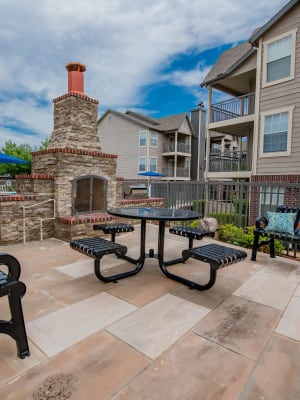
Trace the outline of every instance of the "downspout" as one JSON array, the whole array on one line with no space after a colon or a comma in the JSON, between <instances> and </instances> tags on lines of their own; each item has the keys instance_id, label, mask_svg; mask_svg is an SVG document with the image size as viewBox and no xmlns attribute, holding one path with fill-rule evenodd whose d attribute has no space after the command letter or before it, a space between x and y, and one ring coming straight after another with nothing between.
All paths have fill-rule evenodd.
<instances>
[{"instance_id":1,"label":"downspout","mask_svg":"<svg viewBox=\"0 0 300 400\"><path fill-rule=\"evenodd\" d=\"M146 147L147 145L146 150L146 171L150 171L150 132L151 131L147 130L147 134Z\"/></svg>"},{"instance_id":2,"label":"downspout","mask_svg":"<svg viewBox=\"0 0 300 400\"><path fill-rule=\"evenodd\" d=\"M174 169L175 175L174 177L176 182L177 174L177 145L178 135L178 131L176 131L175 134L175 150L174 148L175 152L174 163Z\"/></svg>"},{"instance_id":3,"label":"downspout","mask_svg":"<svg viewBox=\"0 0 300 400\"><path fill-rule=\"evenodd\" d=\"M262 38L260 38L259 43L257 50L257 64L256 79L255 102L255 116L254 121L253 142L252 171L252 176L257 174L257 170L258 149L259 131L259 121L260 99L261 77L261 73L262 61L261 59L262 55Z\"/></svg>"},{"instance_id":4,"label":"downspout","mask_svg":"<svg viewBox=\"0 0 300 400\"><path fill-rule=\"evenodd\" d=\"M200 110L199 108L198 128L198 141L197 158L197 174L196 179L197 181L201 178L199 176L200 164L200 141L201 143L200 137L201 125L201 121L202 115ZM191 143L191 140L190 141Z\"/></svg>"},{"instance_id":5,"label":"downspout","mask_svg":"<svg viewBox=\"0 0 300 400\"><path fill-rule=\"evenodd\" d=\"M204 176L205 178L205 182L207 182L207 175L209 167L209 163L210 145L210 133L209 128L208 128L211 121L211 114L212 94L212 88L209 84L208 89L208 104L207 117L206 136L205 145L206 143L206 148L205 155L206 153L205 168L205 172Z\"/></svg>"}]
</instances>

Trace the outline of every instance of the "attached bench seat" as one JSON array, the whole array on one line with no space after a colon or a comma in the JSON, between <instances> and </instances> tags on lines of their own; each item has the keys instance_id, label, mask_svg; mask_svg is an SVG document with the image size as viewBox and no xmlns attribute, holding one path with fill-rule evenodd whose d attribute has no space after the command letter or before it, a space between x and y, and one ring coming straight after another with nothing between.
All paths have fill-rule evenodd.
<instances>
[{"instance_id":1,"label":"attached bench seat","mask_svg":"<svg viewBox=\"0 0 300 400\"><path fill-rule=\"evenodd\" d=\"M236 249L213 243L199 247L191 248L182 251L183 262L187 261L191 257L200 261L210 264L210 278L207 284L200 284L182 277L174 274L167 270L167 273L171 278L183 283L193 289L206 290L212 287L215 283L218 269L226 267L244 260L247 256L246 252L242 250Z\"/></svg>"},{"instance_id":2,"label":"attached bench seat","mask_svg":"<svg viewBox=\"0 0 300 400\"><path fill-rule=\"evenodd\" d=\"M134 274L137 273L136 270L124 272L123 273L107 276L103 276L100 269L100 261L104 255L114 254L118 257L126 259L127 247L123 245L104 239L96 237L90 238L77 239L70 241L70 247L74 250L78 251L94 259L94 270L96 277L100 280L104 282L115 282L119 279L125 278Z\"/></svg>"},{"instance_id":3,"label":"attached bench seat","mask_svg":"<svg viewBox=\"0 0 300 400\"><path fill-rule=\"evenodd\" d=\"M294 251L294 256L295 258L297 249L300 244L300 231L299 227L300 219L300 208L292 206L281 205L276 208L275 212L268 211L266 216L259 216L256 220L252 250L251 260L256 262L257 253L260 247L264 245L269 245L270 257L275 258L275 245L274 240L277 239L281 241L285 244L288 256L290 243Z\"/></svg>"},{"instance_id":4,"label":"attached bench seat","mask_svg":"<svg viewBox=\"0 0 300 400\"><path fill-rule=\"evenodd\" d=\"M26 291L26 287L24 283L19 280L21 268L17 259L11 255L6 253L0 253L0 266L5 266L8 271L6 272L0 270L0 297L7 296L11 315L11 319L8 321L0 320L0 332L9 335L15 340L17 348L17 356L22 359L30 355L25 326L21 301Z\"/></svg>"},{"instance_id":5,"label":"attached bench seat","mask_svg":"<svg viewBox=\"0 0 300 400\"><path fill-rule=\"evenodd\" d=\"M169 229L169 233L177 235L187 237L189 238L189 248L193 248L193 240L202 240L205 236L213 238L215 236L215 232L208 231L204 231L200 229L196 228L187 227L181 226L176 226L178 227L173 227Z\"/></svg>"},{"instance_id":6,"label":"attached bench seat","mask_svg":"<svg viewBox=\"0 0 300 400\"><path fill-rule=\"evenodd\" d=\"M101 230L106 234L111 234L111 241L114 242L115 242L115 237L116 233L119 233L130 232L134 231L134 226L130 224L118 223L120 224L94 224L93 227L94 230Z\"/></svg>"}]
</instances>

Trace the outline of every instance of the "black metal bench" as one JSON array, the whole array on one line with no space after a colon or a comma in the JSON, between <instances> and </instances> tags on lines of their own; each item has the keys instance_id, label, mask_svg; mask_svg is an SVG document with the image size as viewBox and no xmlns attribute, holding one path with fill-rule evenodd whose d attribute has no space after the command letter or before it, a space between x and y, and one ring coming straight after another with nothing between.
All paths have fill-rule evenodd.
<instances>
[{"instance_id":1,"label":"black metal bench","mask_svg":"<svg viewBox=\"0 0 300 400\"><path fill-rule=\"evenodd\" d=\"M300 231L299 227L300 217L300 208L292 206L281 205L276 208L275 213L282 214L282 213L287 214L291 213L295 214L294 220L292 223L292 231L288 233L279 227L272 227L272 223L269 223L269 218L263 216L259 216L256 220L252 250L251 260L256 262L257 253L260 247L264 245L269 245L270 257L275 258L275 245L274 240L277 239L283 242L286 248L287 254L289 256L290 243L292 247L294 252L294 257L296 257L296 253L297 249L300 244Z\"/></svg>"},{"instance_id":2,"label":"black metal bench","mask_svg":"<svg viewBox=\"0 0 300 400\"><path fill-rule=\"evenodd\" d=\"M113 275L107 276L103 276L100 269L100 261L104 255L110 254L114 254L118 257L126 259L127 246L122 245L105 239L94 237L96 238L86 238L74 240L70 241L70 247L94 259L94 270L96 277L100 280L104 282L115 282L119 279L125 278L132 275L136 274L138 272L137 268L133 270Z\"/></svg>"},{"instance_id":3,"label":"black metal bench","mask_svg":"<svg viewBox=\"0 0 300 400\"><path fill-rule=\"evenodd\" d=\"M202 246L183 250L182 254L184 263L190 257L210 264L210 278L207 284L202 285L190 280L180 277L182 283L184 283L193 288L200 290L206 290L212 287L215 283L218 269L226 267L244 260L247 256L246 252L242 250L224 246L217 244L210 244Z\"/></svg>"},{"instance_id":4,"label":"black metal bench","mask_svg":"<svg viewBox=\"0 0 300 400\"><path fill-rule=\"evenodd\" d=\"M94 224L93 227L94 230L101 230L106 234L111 234L111 242L115 242L115 237L116 233L119 233L130 232L134 231L134 226L130 224L118 223L120 224Z\"/></svg>"},{"instance_id":5,"label":"black metal bench","mask_svg":"<svg viewBox=\"0 0 300 400\"><path fill-rule=\"evenodd\" d=\"M169 232L172 234L179 235L179 236L188 237L189 241L189 248L193 248L193 240L202 240L205 236L214 238L213 237L215 236L215 232L208 231L204 231L200 229L196 228L187 227L181 226L177 226L179 227L175 227L169 228Z\"/></svg>"},{"instance_id":6,"label":"black metal bench","mask_svg":"<svg viewBox=\"0 0 300 400\"><path fill-rule=\"evenodd\" d=\"M30 354L27 338L22 308L21 299L24 295L26 291L26 287L24 283L19 280L21 269L18 260L10 254L0 253L0 267L6 266L7 272L0 270L0 297L8 296L9 308L10 308L11 318L9 321L0 320L0 332L9 335L15 340L17 348L17 354L19 358L23 359Z\"/></svg>"}]
</instances>

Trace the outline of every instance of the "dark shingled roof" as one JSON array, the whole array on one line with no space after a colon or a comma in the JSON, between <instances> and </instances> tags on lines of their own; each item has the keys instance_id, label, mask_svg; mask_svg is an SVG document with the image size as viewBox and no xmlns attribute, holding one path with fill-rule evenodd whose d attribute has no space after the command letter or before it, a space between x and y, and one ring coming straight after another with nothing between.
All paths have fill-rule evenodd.
<instances>
[{"instance_id":1,"label":"dark shingled roof","mask_svg":"<svg viewBox=\"0 0 300 400\"><path fill-rule=\"evenodd\" d=\"M158 132L165 133L172 131L178 130L186 117L187 117L187 113L182 113L170 116L159 118L154 118L143 115L129 110L125 113L120 112L112 110L107 110L102 116L99 120L98 123L109 113L112 113L121 117L125 119L136 123L146 128L148 128Z\"/></svg>"},{"instance_id":2,"label":"dark shingled roof","mask_svg":"<svg viewBox=\"0 0 300 400\"><path fill-rule=\"evenodd\" d=\"M178 114L170 116L159 118L153 118L140 114L130 111L126 111L126 115L131 117L136 120L141 121L148 126L148 127L158 131L163 132L177 130L179 129L184 120L187 116L187 114L185 113Z\"/></svg>"},{"instance_id":3,"label":"dark shingled roof","mask_svg":"<svg viewBox=\"0 0 300 400\"><path fill-rule=\"evenodd\" d=\"M247 58L254 52L252 45L248 42L244 42L240 44L223 52L217 61L211 69L200 86L204 86L214 81L222 78L227 75L231 72Z\"/></svg>"},{"instance_id":4,"label":"dark shingled roof","mask_svg":"<svg viewBox=\"0 0 300 400\"><path fill-rule=\"evenodd\" d=\"M182 113L180 114L174 115L158 119L160 124L160 129L164 131L171 131L179 129L184 120L187 116L187 114L186 113Z\"/></svg>"}]
</instances>

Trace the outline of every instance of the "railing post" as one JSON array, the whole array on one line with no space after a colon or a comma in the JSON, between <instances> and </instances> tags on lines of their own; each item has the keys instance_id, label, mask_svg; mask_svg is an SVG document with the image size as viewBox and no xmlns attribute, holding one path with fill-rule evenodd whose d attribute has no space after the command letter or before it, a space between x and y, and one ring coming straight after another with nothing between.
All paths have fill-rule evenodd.
<instances>
[{"instance_id":1,"label":"railing post","mask_svg":"<svg viewBox=\"0 0 300 400\"><path fill-rule=\"evenodd\" d=\"M25 245L26 241L26 214L25 212L26 208L33 208L42 204L44 204L53 201L53 217L49 218L45 218L45 219L50 220L54 219L56 218L55 207L55 199L49 199L39 203L28 206L22 206L23 212L23 242ZM40 219L40 236L42 241L43 239L43 228L42 226L43 220L41 217Z\"/></svg>"},{"instance_id":2,"label":"railing post","mask_svg":"<svg viewBox=\"0 0 300 400\"><path fill-rule=\"evenodd\" d=\"M23 212L23 242L25 245L26 241L26 221L25 210L25 206L22 206Z\"/></svg>"}]
</instances>

